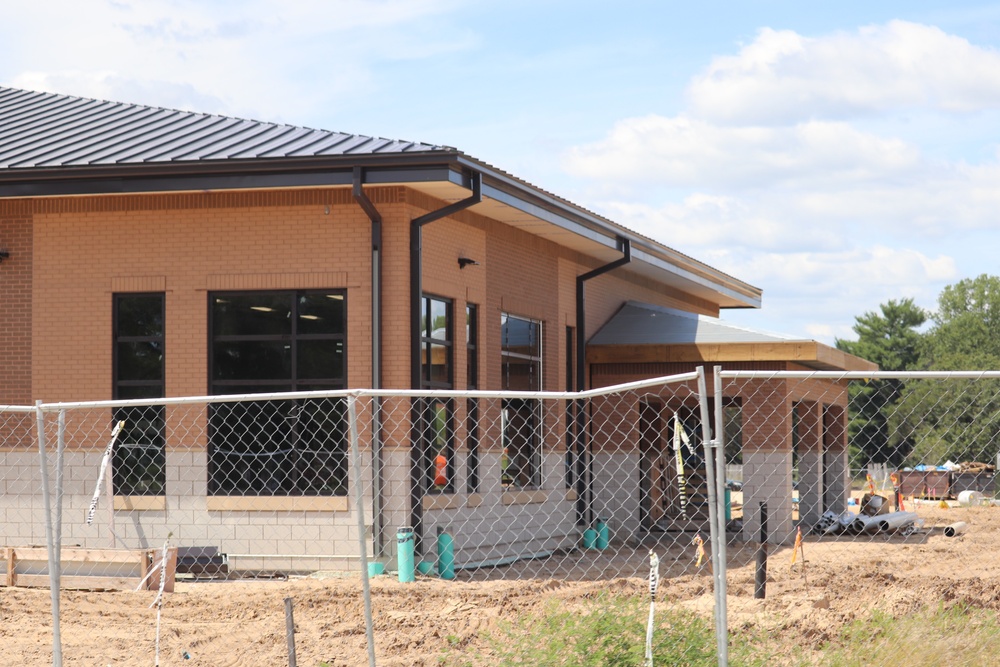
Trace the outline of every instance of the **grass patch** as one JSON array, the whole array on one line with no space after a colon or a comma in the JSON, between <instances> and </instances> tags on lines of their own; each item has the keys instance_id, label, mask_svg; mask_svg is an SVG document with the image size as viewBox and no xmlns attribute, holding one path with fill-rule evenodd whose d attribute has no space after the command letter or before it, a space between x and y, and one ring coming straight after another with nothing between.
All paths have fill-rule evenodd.
<instances>
[{"instance_id":1,"label":"grass patch","mask_svg":"<svg viewBox=\"0 0 1000 667\"><path fill-rule=\"evenodd\" d=\"M733 667L760 667L767 665L842 667L867 667L902 664L906 667L938 667L945 665L968 667L992 667L1000 662L1000 618L996 611L960 604L948 606L942 604L898 619L877 611L844 627L835 638L816 649L809 649L794 630L770 632L729 629L729 664ZM452 646L440 657L440 664L458 667L476 667L487 665L550 667L640 667L645 664L645 630L649 603L640 598L607 596L596 598L588 610L568 610L553 602L539 614L526 614L476 643L480 648ZM657 606L653 643L654 664L688 667L718 667L713 620L680 610Z\"/></svg>"},{"instance_id":2,"label":"grass patch","mask_svg":"<svg viewBox=\"0 0 1000 667\"><path fill-rule=\"evenodd\" d=\"M996 611L960 604L947 607L943 604L899 619L877 611L868 619L857 621L845 627L838 638L824 647L820 664L830 667L867 667L871 665L904 665L908 667L937 667L943 665L961 665L965 667L991 667L1000 661L1000 622Z\"/></svg>"},{"instance_id":3,"label":"grass patch","mask_svg":"<svg viewBox=\"0 0 1000 667\"><path fill-rule=\"evenodd\" d=\"M486 638L488 656L479 651L476 656L461 657L450 651L440 661L448 665L520 665L536 667L640 667L645 664L646 625L648 617L648 602L640 598L607 596L595 599L593 607L587 610L566 610L553 601L540 615L527 615L514 622L502 625L500 631ZM664 609L658 606L655 619L653 650L655 664L688 667L717 667L714 621L684 611ZM732 667L752 667L767 664L765 658L752 659L742 650L743 655L729 657Z\"/></svg>"}]
</instances>

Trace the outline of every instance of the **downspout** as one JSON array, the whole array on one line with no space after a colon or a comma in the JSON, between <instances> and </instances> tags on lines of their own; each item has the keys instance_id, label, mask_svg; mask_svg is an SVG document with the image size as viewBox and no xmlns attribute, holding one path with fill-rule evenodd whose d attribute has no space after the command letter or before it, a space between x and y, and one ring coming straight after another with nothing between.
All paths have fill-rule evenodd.
<instances>
[{"instance_id":1,"label":"downspout","mask_svg":"<svg viewBox=\"0 0 1000 667\"><path fill-rule=\"evenodd\" d=\"M418 391L422 386L421 367L421 328L422 282L422 229L426 225L476 205L482 201L482 174L474 171L471 175L472 195L464 199L413 219L410 226L410 293L411 315L410 340L411 344L411 388ZM425 479L424 453L421 446L421 425L422 417L416 404L411 409L410 486L411 517L410 522L414 532L415 553L422 554L422 507Z\"/></svg>"},{"instance_id":2,"label":"downspout","mask_svg":"<svg viewBox=\"0 0 1000 667\"><path fill-rule=\"evenodd\" d=\"M381 264L382 218L374 204L363 190L363 169L356 165L353 170L353 197L366 214L371 222L371 324L372 328L371 349L371 389L382 389L382 374L381 370L382 352L382 269ZM373 412L373 432L372 455L373 459L372 522L373 551L376 556L384 554L384 521L382 503L382 492L384 487L383 467L382 397L374 397L372 408Z\"/></svg>"},{"instance_id":3,"label":"downspout","mask_svg":"<svg viewBox=\"0 0 1000 667\"><path fill-rule=\"evenodd\" d=\"M583 402L578 400L574 406L576 429L574 440L576 452L577 521L578 525L590 526L594 523L593 508L593 479L592 462L590 458L590 445L583 408ZM624 257L576 277L576 391L583 391L586 387L585 376L586 372L585 297L585 282L631 262L631 242L626 238L618 236L617 243L618 248Z\"/></svg>"}]
</instances>

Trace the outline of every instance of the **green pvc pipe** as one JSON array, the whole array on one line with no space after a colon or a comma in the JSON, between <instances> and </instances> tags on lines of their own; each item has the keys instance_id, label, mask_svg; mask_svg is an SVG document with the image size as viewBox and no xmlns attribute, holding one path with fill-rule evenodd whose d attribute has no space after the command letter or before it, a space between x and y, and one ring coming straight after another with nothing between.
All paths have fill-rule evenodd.
<instances>
[{"instance_id":1,"label":"green pvc pipe","mask_svg":"<svg viewBox=\"0 0 1000 667\"><path fill-rule=\"evenodd\" d=\"M404 527L397 530L397 558L398 580L402 583L415 582L414 547L414 532L412 527Z\"/></svg>"},{"instance_id":2,"label":"green pvc pipe","mask_svg":"<svg viewBox=\"0 0 1000 667\"><path fill-rule=\"evenodd\" d=\"M452 536L443 530L439 529L437 541L438 564L438 573L439 577L446 580L450 580L456 578L454 559L454 541Z\"/></svg>"},{"instance_id":3,"label":"green pvc pipe","mask_svg":"<svg viewBox=\"0 0 1000 667\"><path fill-rule=\"evenodd\" d=\"M603 550L609 547L609 528L605 519L599 518L596 525L596 530L597 534L595 543L595 547L599 550Z\"/></svg>"}]
</instances>

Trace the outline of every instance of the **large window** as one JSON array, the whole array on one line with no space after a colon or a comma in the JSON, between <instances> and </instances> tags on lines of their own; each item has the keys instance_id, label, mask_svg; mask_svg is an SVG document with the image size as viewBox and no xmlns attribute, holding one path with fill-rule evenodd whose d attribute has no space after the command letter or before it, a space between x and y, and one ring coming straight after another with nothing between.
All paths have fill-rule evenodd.
<instances>
[{"instance_id":1,"label":"large window","mask_svg":"<svg viewBox=\"0 0 1000 667\"><path fill-rule=\"evenodd\" d=\"M215 394L240 394L343 389L346 385L346 293L342 290L212 293L210 297L210 393ZM213 404L210 411L209 475L208 486L210 495L347 495L347 447L345 407L341 399L326 399L253 401Z\"/></svg>"},{"instance_id":2,"label":"large window","mask_svg":"<svg viewBox=\"0 0 1000 667\"><path fill-rule=\"evenodd\" d=\"M115 294L113 300L113 377L113 398L117 400L136 399L156 399L164 397L164 295L160 293L148 294ZM113 459L113 488L116 495L163 495L165 491L164 440L164 408L161 404L114 409L113 416L115 423L123 420L125 424L116 441Z\"/></svg>"},{"instance_id":3,"label":"large window","mask_svg":"<svg viewBox=\"0 0 1000 667\"><path fill-rule=\"evenodd\" d=\"M503 452L501 462L501 478L504 485L510 487L539 487L541 483L541 449L539 404L537 400L525 399L507 399L502 406ZM542 322L518 317L504 313L501 317L501 353L502 389L514 391L540 391L542 387Z\"/></svg>"},{"instance_id":4,"label":"large window","mask_svg":"<svg viewBox=\"0 0 1000 667\"><path fill-rule=\"evenodd\" d=\"M425 487L429 492L450 493L455 492L454 475L454 446L453 407L451 399L419 399L417 403L419 436L426 482ZM453 389L453 306L451 300L425 295L422 300L421 319L421 389Z\"/></svg>"}]
</instances>

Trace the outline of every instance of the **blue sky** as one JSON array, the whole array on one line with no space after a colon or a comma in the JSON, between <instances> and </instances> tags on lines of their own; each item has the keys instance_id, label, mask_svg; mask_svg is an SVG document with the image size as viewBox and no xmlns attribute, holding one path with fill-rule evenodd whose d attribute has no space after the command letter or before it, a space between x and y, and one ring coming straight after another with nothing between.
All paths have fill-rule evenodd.
<instances>
[{"instance_id":1,"label":"blue sky","mask_svg":"<svg viewBox=\"0 0 1000 667\"><path fill-rule=\"evenodd\" d=\"M722 2L402 0L39 0L6 6L0 30L0 85L284 122L318 128L453 146L761 288L765 297L760 311L725 311L725 318L744 325L816 339L853 338L854 317L890 299L909 297L930 310L943 286L983 273L1000 274L995 255L1000 245L1000 4L964 2Z\"/></svg>"}]
</instances>

